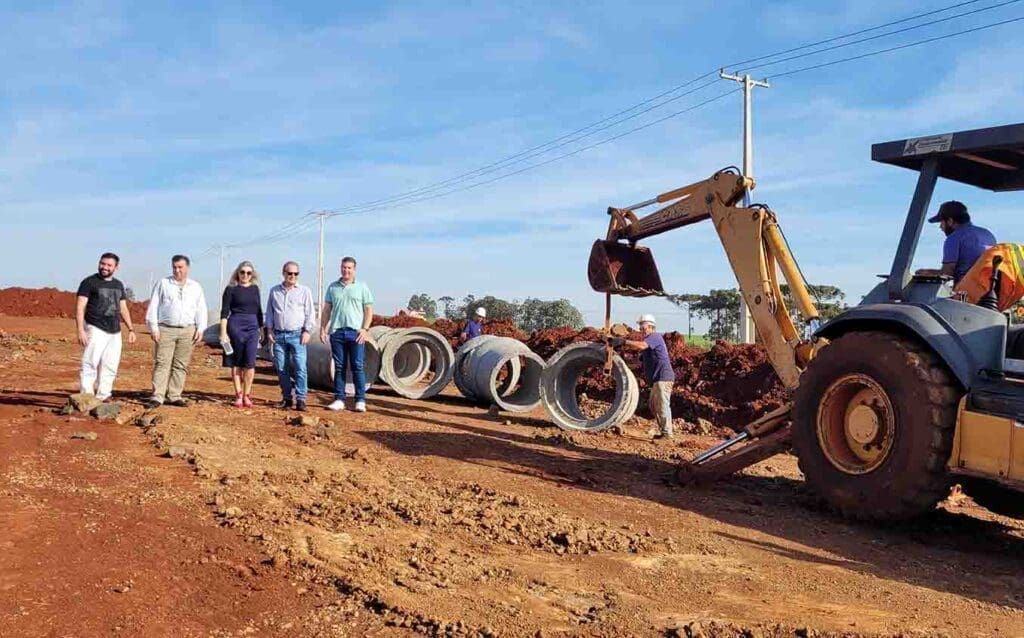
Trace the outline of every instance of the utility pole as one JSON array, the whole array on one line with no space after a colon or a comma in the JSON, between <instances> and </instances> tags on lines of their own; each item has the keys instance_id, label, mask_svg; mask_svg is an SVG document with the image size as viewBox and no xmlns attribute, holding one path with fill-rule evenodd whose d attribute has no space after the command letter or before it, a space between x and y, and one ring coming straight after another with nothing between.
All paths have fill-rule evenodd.
<instances>
[{"instance_id":1,"label":"utility pole","mask_svg":"<svg viewBox=\"0 0 1024 638\"><path fill-rule=\"evenodd\" d=\"M744 136L743 141L743 173L745 177L753 177L752 122L752 114L751 99L752 89L756 87L769 88L771 84L766 80L753 80L749 74L739 75L728 74L721 68L719 78L737 82L742 85L744 102L743 115ZM740 304L739 341L743 343L753 343L755 330L754 331L748 307L741 293ZM751 203L749 189L744 196L744 206L749 207Z\"/></svg>"},{"instance_id":2,"label":"utility pole","mask_svg":"<svg viewBox=\"0 0 1024 638\"><path fill-rule=\"evenodd\" d=\"M317 292L317 300L315 305L317 326L319 326L321 321L321 312L324 296L325 274L324 270L325 266L324 245L325 247L325 221L329 214L327 211L317 211L314 213L319 219L319 242L317 264L317 276L316 280Z\"/></svg>"},{"instance_id":3,"label":"utility pole","mask_svg":"<svg viewBox=\"0 0 1024 638\"><path fill-rule=\"evenodd\" d=\"M223 290L225 286L224 277L224 270L225 248L225 244L220 244L219 247L219 289Z\"/></svg>"}]
</instances>

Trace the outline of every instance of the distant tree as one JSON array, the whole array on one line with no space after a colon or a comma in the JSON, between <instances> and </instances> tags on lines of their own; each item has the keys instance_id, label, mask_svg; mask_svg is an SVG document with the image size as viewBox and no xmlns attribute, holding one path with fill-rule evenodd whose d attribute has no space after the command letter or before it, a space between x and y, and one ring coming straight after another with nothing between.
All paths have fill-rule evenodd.
<instances>
[{"instance_id":1,"label":"distant tree","mask_svg":"<svg viewBox=\"0 0 1024 638\"><path fill-rule=\"evenodd\" d=\"M136 295L132 287L125 287L125 296L128 302L136 302L137 300Z\"/></svg>"},{"instance_id":2,"label":"distant tree","mask_svg":"<svg viewBox=\"0 0 1024 638\"><path fill-rule=\"evenodd\" d=\"M518 312L519 305L515 300L509 301L489 295L478 299L470 293L463 298L463 303L457 309L457 319L464 319L468 317L479 307L485 308L488 320L503 319L516 320Z\"/></svg>"},{"instance_id":3,"label":"distant tree","mask_svg":"<svg viewBox=\"0 0 1024 638\"><path fill-rule=\"evenodd\" d=\"M693 311L697 316L707 319L710 323L707 335L710 339L736 340L740 316L740 295L736 289L712 289L708 295L701 295L699 300L693 302Z\"/></svg>"},{"instance_id":4,"label":"distant tree","mask_svg":"<svg viewBox=\"0 0 1024 638\"><path fill-rule=\"evenodd\" d=\"M567 326L577 329L583 328L584 324L581 312L566 299L547 301L527 297L520 305L517 320L519 327L525 331L529 331Z\"/></svg>"},{"instance_id":5,"label":"distant tree","mask_svg":"<svg viewBox=\"0 0 1024 638\"><path fill-rule=\"evenodd\" d=\"M441 297L437 300L443 309L444 317L450 320L458 320L457 309L454 298L446 295Z\"/></svg>"},{"instance_id":6,"label":"distant tree","mask_svg":"<svg viewBox=\"0 0 1024 638\"><path fill-rule=\"evenodd\" d=\"M845 302L846 295L840 288L830 285L822 285L808 284L807 288L811 298L818 311L821 321L830 320L848 307ZM793 299L788 285L782 284L781 288L783 296L794 322L799 324L799 312Z\"/></svg>"},{"instance_id":7,"label":"distant tree","mask_svg":"<svg viewBox=\"0 0 1024 638\"><path fill-rule=\"evenodd\" d=\"M437 318L437 302L425 293L412 295L406 307L410 310L422 312L425 318L432 321Z\"/></svg>"},{"instance_id":8,"label":"distant tree","mask_svg":"<svg viewBox=\"0 0 1024 638\"><path fill-rule=\"evenodd\" d=\"M665 297L676 306L685 307L687 314L687 332L688 336L692 336L692 315L693 306L703 298L702 295L694 293L685 293L681 294L670 294Z\"/></svg>"}]
</instances>

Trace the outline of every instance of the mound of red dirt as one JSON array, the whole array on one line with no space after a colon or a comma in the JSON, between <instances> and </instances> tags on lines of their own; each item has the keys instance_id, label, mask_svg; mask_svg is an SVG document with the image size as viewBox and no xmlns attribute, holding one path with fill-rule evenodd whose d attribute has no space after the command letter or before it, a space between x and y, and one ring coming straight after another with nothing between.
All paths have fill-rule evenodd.
<instances>
[{"instance_id":1,"label":"mound of red dirt","mask_svg":"<svg viewBox=\"0 0 1024 638\"><path fill-rule=\"evenodd\" d=\"M719 426L734 427L743 426L761 415L782 405L789 399L788 395L767 359L765 350L759 345L735 345L720 341L707 351L686 345L685 335L675 332L663 334L676 377L672 400L673 417L691 420L704 417ZM561 348L576 342L601 342L601 332L593 328L578 329L558 328L534 332L526 342L534 352L547 359ZM595 399L610 400L614 389L600 367L596 367L579 382L578 390ZM624 350L620 353L638 378L642 391L639 413L649 415L646 406L647 394L638 352ZM640 334L633 332L627 338L640 340Z\"/></svg>"},{"instance_id":2,"label":"mound of red dirt","mask_svg":"<svg viewBox=\"0 0 1024 638\"><path fill-rule=\"evenodd\" d=\"M449 342L453 348L457 350L459 346L459 338L467 321L455 321L444 318L439 318L432 324L425 322L416 324L430 327L444 336ZM484 334L509 337L525 342L529 336L518 328L512 320L503 319L486 322L483 329ZM392 320L408 318L402 317L382 317L380 323L378 324L378 317L374 317L374 325L386 325L393 327L409 327L405 325L395 325L401 323Z\"/></svg>"},{"instance_id":3,"label":"mound of red dirt","mask_svg":"<svg viewBox=\"0 0 1024 638\"><path fill-rule=\"evenodd\" d=\"M371 326L384 326L392 328L432 327L427 320L410 315L383 316L374 314Z\"/></svg>"},{"instance_id":4,"label":"mound of red dirt","mask_svg":"<svg viewBox=\"0 0 1024 638\"><path fill-rule=\"evenodd\" d=\"M32 289L16 287L0 289L0 314L27 317L58 318L71 318L75 317L76 294L68 291L63 291L53 288ZM145 302L129 302L129 308L133 321L141 323L144 319L149 300Z\"/></svg>"}]
</instances>

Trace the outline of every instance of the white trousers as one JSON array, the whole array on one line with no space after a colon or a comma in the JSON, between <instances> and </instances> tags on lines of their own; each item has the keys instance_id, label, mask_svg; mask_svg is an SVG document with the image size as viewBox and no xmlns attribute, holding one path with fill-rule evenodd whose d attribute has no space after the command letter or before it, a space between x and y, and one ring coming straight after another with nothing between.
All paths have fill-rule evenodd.
<instances>
[{"instance_id":1,"label":"white trousers","mask_svg":"<svg viewBox=\"0 0 1024 638\"><path fill-rule=\"evenodd\" d=\"M88 337L88 343L82 354L80 376L80 392L88 394L94 394L99 399L106 399L111 395L113 383L117 373L122 350L122 337L120 333L111 334L88 324L86 330Z\"/></svg>"}]
</instances>

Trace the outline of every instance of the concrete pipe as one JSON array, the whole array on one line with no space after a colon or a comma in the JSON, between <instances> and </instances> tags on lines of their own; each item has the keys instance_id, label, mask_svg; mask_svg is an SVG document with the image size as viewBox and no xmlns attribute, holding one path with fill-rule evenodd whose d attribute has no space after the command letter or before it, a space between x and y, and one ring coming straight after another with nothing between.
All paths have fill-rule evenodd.
<instances>
[{"instance_id":1,"label":"concrete pipe","mask_svg":"<svg viewBox=\"0 0 1024 638\"><path fill-rule=\"evenodd\" d=\"M447 340L435 330L417 327L396 330L385 334L382 340L380 378L402 397L413 399L429 398L441 392L453 378L454 354Z\"/></svg>"},{"instance_id":2,"label":"concrete pipe","mask_svg":"<svg viewBox=\"0 0 1024 638\"><path fill-rule=\"evenodd\" d=\"M639 389L635 376L620 356L614 355L611 377L615 387L615 396L605 412L593 418L587 417L580 408L577 396L577 386L582 376L596 369L601 370L606 362L606 347L601 343L576 343L561 349L551 357L541 375L540 391L541 401L552 421L560 428L579 431L599 431L612 426L622 424L634 414L639 400Z\"/></svg>"},{"instance_id":3,"label":"concrete pipe","mask_svg":"<svg viewBox=\"0 0 1024 638\"><path fill-rule=\"evenodd\" d=\"M473 400L477 398L469 387L463 384L463 379L468 378L469 374L466 368L469 366L468 354L478 347L487 342L499 338L493 335L481 335L469 340L465 343L461 345L455 354L455 361L453 369L453 380L457 388L464 397ZM519 371L518 368L513 373L518 376Z\"/></svg>"},{"instance_id":4,"label":"concrete pipe","mask_svg":"<svg viewBox=\"0 0 1024 638\"><path fill-rule=\"evenodd\" d=\"M484 335L470 340L460 349L456 359L455 374L456 384L468 399L487 404L494 404L507 411L522 412L536 408L540 401L540 381L544 363L543 359L534 353L523 343L511 338Z\"/></svg>"},{"instance_id":5,"label":"concrete pipe","mask_svg":"<svg viewBox=\"0 0 1024 638\"><path fill-rule=\"evenodd\" d=\"M207 327L202 334L202 340L206 345L215 346L220 346L219 336L220 332L219 323L216 323Z\"/></svg>"},{"instance_id":6,"label":"concrete pipe","mask_svg":"<svg viewBox=\"0 0 1024 638\"><path fill-rule=\"evenodd\" d=\"M335 369L332 352L329 345L318 343L310 343L307 347L307 369L309 386L328 391L334 391L334 375ZM380 372L381 356L375 342L368 340L365 345L364 365L367 387L372 386L377 380ZM354 395L354 386L350 371L346 370L346 393L349 397Z\"/></svg>"}]
</instances>

